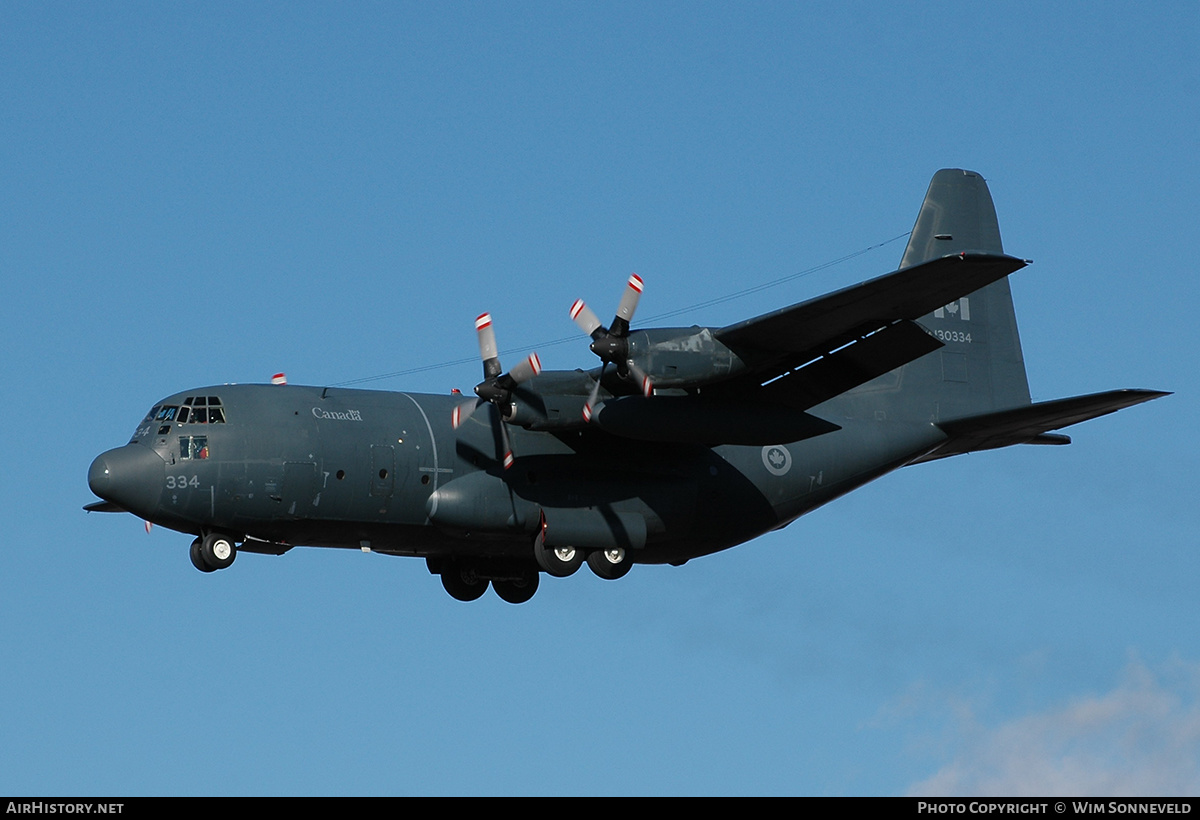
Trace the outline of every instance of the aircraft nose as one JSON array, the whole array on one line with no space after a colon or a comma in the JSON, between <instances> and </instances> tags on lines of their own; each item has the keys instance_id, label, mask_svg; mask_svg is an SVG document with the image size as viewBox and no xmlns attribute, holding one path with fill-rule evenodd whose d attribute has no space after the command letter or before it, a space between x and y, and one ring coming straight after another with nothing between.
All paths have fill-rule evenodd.
<instances>
[{"instance_id":1,"label":"aircraft nose","mask_svg":"<svg viewBox=\"0 0 1200 820\"><path fill-rule=\"evenodd\" d=\"M133 513L146 517L153 513L163 488L165 477L165 461L152 450L139 444L131 444L102 453L92 462L88 475L89 488L100 498L112 502Z\"/></svg>"}]
</instances>

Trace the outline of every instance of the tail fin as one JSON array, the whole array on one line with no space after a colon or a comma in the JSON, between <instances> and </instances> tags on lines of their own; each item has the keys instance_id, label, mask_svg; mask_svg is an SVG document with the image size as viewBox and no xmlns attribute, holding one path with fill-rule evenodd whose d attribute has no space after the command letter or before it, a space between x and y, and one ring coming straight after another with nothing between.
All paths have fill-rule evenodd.
<instances>
[{"instance_id":1,"label":"tail fin","mask_svg":"<svg viewBox=\"0 0 1200 820\"><path fill-rule=\"evenodd\" d=\"M918 320L946 345L940 350L906 366L901 389L908 402L921 402L925 413L932 398L932 421L942 422L1029 405L1030 396L1009 283L1006 277L951 303ZM946 168L934 174L901 262L903 268L964 251L1003 252L995 208L985 180L976 172Z\"/></svg>"},{"instance_id":2,"label":"tail fin","mask_svg":"<svg viewBox=\"0 0 1200 820\"><path fill-rule=\"evenodd\" d=\"M985 180L975 172L956 169L944 169L937 172L932 179L901 262L901 269L962 251L978 251L1002 255L1003 250L995 208Z\"/></svg>"}]
</instances>

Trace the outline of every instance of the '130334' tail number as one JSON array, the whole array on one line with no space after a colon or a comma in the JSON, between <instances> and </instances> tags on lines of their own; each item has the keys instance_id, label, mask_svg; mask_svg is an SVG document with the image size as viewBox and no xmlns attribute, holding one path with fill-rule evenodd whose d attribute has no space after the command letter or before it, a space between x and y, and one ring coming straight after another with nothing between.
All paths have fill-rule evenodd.
<instances>
[{"instance_id":1,"label":"'130334' tail number","mask_svg":"<svg viewBox=\"0 0 1200 820\"><path fill-rule=\"evenodd\" d=\"M957 342L972 343L971 333L967 332L939 330L935 330L934 335L940 340L944 342Z\"/></svg>"}]
</instances>

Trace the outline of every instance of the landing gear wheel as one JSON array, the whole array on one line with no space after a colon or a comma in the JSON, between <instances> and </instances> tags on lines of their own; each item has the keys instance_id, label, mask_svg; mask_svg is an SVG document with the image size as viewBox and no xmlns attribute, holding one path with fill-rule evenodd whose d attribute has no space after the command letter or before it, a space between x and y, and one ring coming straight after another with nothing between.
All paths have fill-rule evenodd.
<instances>
[{"instance_id":1,"label":"landing gear wheel","mask_svg":"<svg viewBox=\"0 0 1200 820\"><path fill-rule=\"evenodd\" d=\"M447 563L440 573L443 585L448 594L457 600L467 602L477 600L486 592L489 583L486 578L480 578L472 568L453 563Z\"/></svg>"},{"instance_id":2,"label":"landing gear wheel","mask_svg":"<svg viewBox=\"0 0 1200 820\"><path fill-rule=\"evenodd\" d=\"M536 561L539 567L548 574L555 577L567 577L573 574L581 567L584 560L583 551L573 547L545 547L542 532L534 540L534 553Z\"/></svg>"},{"instance_id":3,"label":"landing gear wheel","mask_svg":"<svg viewBox=\"0 0 1200 820\"><path fill-rule=\"evenodd\" d=\"M599 577L608 580L615 580L621 578L629 572L633 563L625 549L615 548L617 549L598 550L594 551L587 556L587 562L591 570Z\"/></svg>"},{"instance_id":4,"label":"landing gear wheel","mask_svg":"<svg viewBox=\"0 0 1200 820\"><path fill-rule=\"evenodd\" d=\"M191 561L197 570L207 573L213 572L214 568L209 566L205 561L201 553L202 540L199 537L192 542L190 549L190 557Z\"/></svg>"},{"instance_id":5,"label":"landing gear wheel","mask_svg":"<svg viewBox=\"0 0 1200 820\"><path fill-rule=\"evenodd\" d=\"M531 568L519 578L507 579L496 579L492 581L492 585L497 595L503 600L512 604L521 604L531 599L536 592L539 584L539 574L536 569Z\"/></svg>"},{"instance_id":6,"label":"landing gear wheel","mask_svg":"<svg viewBox=\"0 0 1200 820\"><path fill-rule=\"evenodd\" d=\"M227 536L211 533L202 537L198 552L204 563L208 565L213 571L227 568L234 562L237 552L233 540Z\"/></svg>"}]
</instances>

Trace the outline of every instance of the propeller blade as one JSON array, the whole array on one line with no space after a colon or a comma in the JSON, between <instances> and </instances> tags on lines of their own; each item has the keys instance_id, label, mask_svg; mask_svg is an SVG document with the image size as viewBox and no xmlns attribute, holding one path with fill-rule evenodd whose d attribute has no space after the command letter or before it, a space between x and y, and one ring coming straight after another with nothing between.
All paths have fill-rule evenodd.
<instances>
[{"instance_id":1,"label":"propeller blade","mask_svg":"<svg viewBox=\"0 0 1200 820\"><path fill-rule=\"evenodd\" d=\"M570 310L571 318L584 333L590 337L597 338L598 332L603 332L604 328L597 315L587 306L583 300L579 299L574 302Z\"/></svg>"},{"instance_id":2,"label":"propeller blade","mask_svg":"<svg viewBox=\"0 0 1200 820\"><path fill-rule=\"evenodd\" d=\"M646 373L636 366L631 359L626 364L630 376L635 380L645 397L650 397L653 390L653 385L651 379Z\"/></svg>"},{"instance_id":3,"label":"propeller blade","mask_svg":"<svg viewBox=\"0 0 1200 820\"><path fill-rule=\"evenodd\" d=\"M457 429L461 424L465 423L478 406L483 403L481 400L473 399L455 406L452 412L452 425L453 429Z\"/></svg>"},{"instance_id":4,"label":"propeller blade","mask_svg":"<svg viewBox=\"0 0 1200 820\"><path fill-rule=\"evenodd\" d=\"M604 373L607 363L602 364L600 375L596 380L592 390L582 412L584 421L590 423L595 406L597 402L599 392Z\"/></svg>"},{"instance_id":5,"label":"propeller blade","mask_svg":"<svg viewBox=\"0 0 1200 820\"><path fill-rule=\"evenodd\" d=\"M644 286L643 280L634 272L628 280L627 287L618 306L616 317L624 322L624 331L628 332L628 327L631 322ZM614 321L614 329L618 322Z\"/></svg>"},{"instance_id":6,"label":"propeller blade","mask_svg":"<svg viewBox=\"0 0 1200 820\"><path fill-rule=\"evenodd\" d=\"M511 469L515 460L508 432L508 426L497 412L497 421L500 432L500 439L502 452L500 459L505 470Z\"/></svg>"},{"instance_id":7,"label":"propeller blade","mask_svg":"<svg viewBox=\"0 0 1200 820\"><path fill-rule=\"evenodd\" d=\"M536 352L535 352L517 365L509 372L508 377L516 384L520 384L532 378L540 373L542 369L540 360Z\"/></svg>"},{"instance_id":8,"label":"propeller blade","mask_svg":"<svg viewBox=\"0 0 1200 820\"><path fill-rule=\"evenodd\" d=\"M475 326L477 330L480 352L484 365L485 379L492 379L498 377L501 371L494 329L492 323L491 313L482 313L475 321Z\"/></svg>"}]
</instances>

